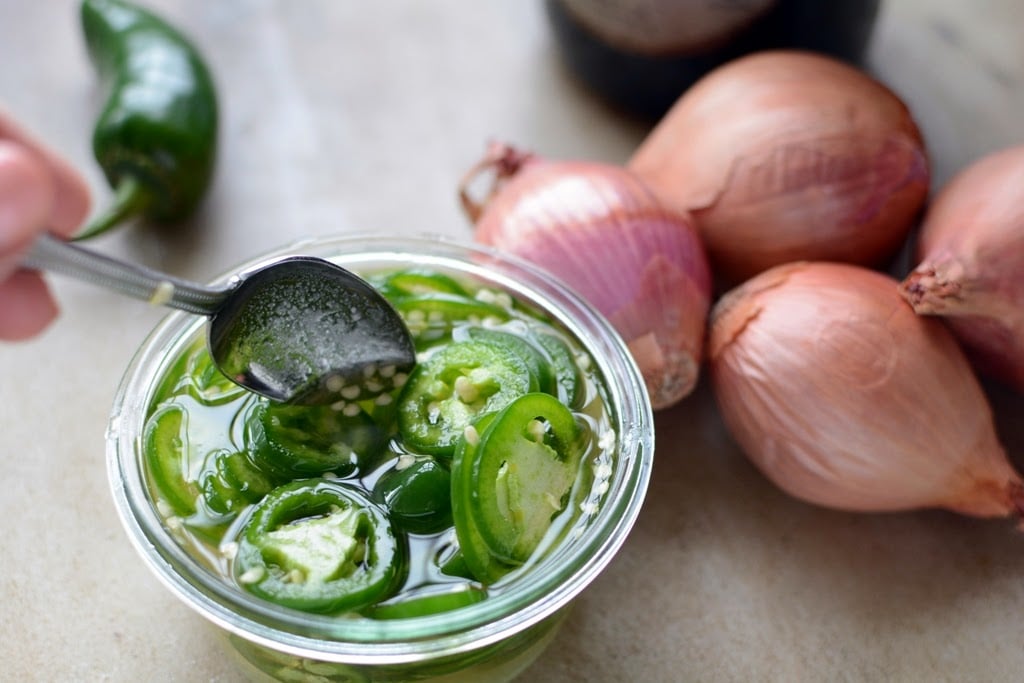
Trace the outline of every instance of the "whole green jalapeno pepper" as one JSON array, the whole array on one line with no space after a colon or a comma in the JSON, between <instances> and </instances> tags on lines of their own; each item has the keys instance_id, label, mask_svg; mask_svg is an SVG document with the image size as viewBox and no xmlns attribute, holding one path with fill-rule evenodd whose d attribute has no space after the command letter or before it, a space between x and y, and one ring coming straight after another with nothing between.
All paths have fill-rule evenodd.
<instances>
[{"instance_id":1,"label":"whole green jalapeno pepper","mask_svg":"<svg viewBox=\"0 0 1024 683\"><path fill-rule=\"evenodd\" d=\"M180 32L149 11L122 0L83 0L81 7L81 17L88 53L110 91L93 133L93 152L114 192L113 202L74 237L78 239L94 236L128 219L139 216L155 223L171 223L191 215L204 195L211 180L215 163L218 122L218 104L211 73L195 48Z\"/></svg>"}]
</instances>

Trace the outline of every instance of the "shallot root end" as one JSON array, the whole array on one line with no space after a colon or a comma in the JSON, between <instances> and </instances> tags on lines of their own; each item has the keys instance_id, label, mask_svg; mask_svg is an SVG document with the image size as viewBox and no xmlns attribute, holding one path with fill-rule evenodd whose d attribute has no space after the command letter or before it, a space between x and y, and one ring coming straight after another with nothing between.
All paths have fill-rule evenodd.
<instances>
[{"instance_id":1,"label":"shallot root end","mask_svg":"<svg viewBox=\"0 0 1024 683\"><path fill-rule=\"evenodd\" d=\"M963 495L951 502L943 506L958 513L977 518L1007 518L1016 519L1019 530L1024 531L1024 483L1014 474L1009 479L1003 480L988 479L975 482L974 486L967 491L967 495Z\"/></svg>"},{"instance_id":2,"label":"shallot root end","mask_svg":"<svg viewBox=\"0 0 1024 683\"><path fill-rule=\"evenodd\" d=\"M700 364L698 359L693 354L683 350L672 351L664 348L657 340L653 334L647 334L628 342L628 348L642 370L653 410L660 410L676 404L692 392L698 380Z\"/></svg>"},{"instance_id":3,"label":"shallot root end","mask_svg":"<svg viewBox=\"0 0 1024 683\"><path fill-rule=\"evenodd\" d=\"M960 301L962 287L960 282L943 276L936 268L923 265L907 276L899 286L900 293L918 314L926 315L939 314L956 305Z\"/></svg>"}]
</instances>

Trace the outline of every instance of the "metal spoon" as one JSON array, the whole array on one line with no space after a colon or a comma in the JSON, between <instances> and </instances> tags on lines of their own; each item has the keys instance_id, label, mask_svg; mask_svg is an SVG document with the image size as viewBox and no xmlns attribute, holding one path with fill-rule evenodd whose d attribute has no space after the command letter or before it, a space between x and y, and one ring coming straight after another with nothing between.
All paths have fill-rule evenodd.
<instances>
[{"instance_id":1,"label":"metal spoon","mask_svg":"<svg viewBox=\"0 0 1024 683\"><path fill-rule=\"evenodd\" d=\"M310 405L372 397L394 387L415 363L414 343L401 317L381 294L358 276L327 260L304 256L287 257L240 275L223 287L210 287L188 282L136 264L118 260L44 234L35 241L22 265L33 269L50 271L89 281L146 301L209 317L208 342L211 355L218 368L229 378L243 387L274 400Z\"/></svg>"}]
</instances>

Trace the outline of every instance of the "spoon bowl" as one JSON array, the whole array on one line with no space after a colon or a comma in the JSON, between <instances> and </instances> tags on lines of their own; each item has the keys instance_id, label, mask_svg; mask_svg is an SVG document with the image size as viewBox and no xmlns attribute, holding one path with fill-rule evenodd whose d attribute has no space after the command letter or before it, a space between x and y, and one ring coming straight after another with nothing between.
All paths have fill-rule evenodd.
<instances>
[{"instance_id":1,"label":"spoon bowl","mask_svg":"<svg viewBox=\"0 0 1024 683\"><path fill-rule=\"evenodd\" d=\"M397 386L415 363L415 347L402 318L384 297L357 275L326 259L306 256L285 257L243 274L222 288L199 285L132 263L118 260L44 234L33 245L22 266L60 273L98 284L140 299L209 317L208 342L212 357L223 374L236 383L271 400L308 405L372 398Z\"/></svg>"},{"instance_id":2,"label":"spoon bowl","mask_svg":"<svg viewBox=\"0 0 1024 683\"><path fill-rule=\"evenodd\" d=\"M373 287L349 271L323 259L301 256L286 258L251 273L241 280L209 322L208 341L213 358L223 373L239 384L276 400L310 404L370 398L392 389L411 368L415 359L412 341L400 316Z\"/></svg>"}]
</instances>

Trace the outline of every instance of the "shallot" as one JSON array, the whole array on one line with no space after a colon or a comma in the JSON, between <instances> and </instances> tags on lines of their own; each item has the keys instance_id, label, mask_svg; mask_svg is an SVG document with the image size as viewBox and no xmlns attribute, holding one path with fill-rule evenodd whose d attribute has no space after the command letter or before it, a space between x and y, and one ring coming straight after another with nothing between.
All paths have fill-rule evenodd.
<instances>
[{"instance_id":1,"label":"shallot","mask_svg":"<svg viewBox=\"0 0 1024 683\"><path fill-rule=\"evenodd\" d=\"M689 216L666 208L638 178L622 167L592 162L550 161L503 144L493 144L483 159L468 172L459 190L468 217L475 222L475 240L532 261L565 282L606 317L625 340L644 377L653 408L661 410L689 395L698 380L711 293L710 273L704 252ZM474 199L469 187L479 178L493 171L493 186L481 202Z\"/></svg>"},{"instance_id":2,"label":"shallot","mask_svg":"<svg viewBox=\"0 0 1024 683\"><path fill-rule=\"evenodd\" d=\"M960 172L940 191L927 212L919 235L916 252L919 265L900 285L900 290L918 313L943 316L966 349L979 371L1024 393L1024 204L1020 201L1024 184L1024 146L1017 146L987 155Z\"/></svg>"},{"instance_id":3,"label":"shallot","mask_svg":"<svg viewBox=\"0 0 1024 683\"><path fill-rule=\"evenodd\" d=\"M929 189L929 166L921 133L904 103L893 91L860 70L828 57L792 51L768 51L741 58L712 71L683 95L636 150L628 165L673 207L693 214L717 279L732 285L772 266L795 260L833 260L871 266L883 266L899 251L920 212Z\"/></svg>"},{"instance_id":4,"label":"shallot","mask_svg":"<svg viewBox=\"0 0 1024 683\"><path fill-rule=\"evenodd\" d=\"M1016 516L1024 507L1024 486L998 439L988 401L955 338L939 320L916 315L897 292L896 280L882 273L849 264L803 262L773 267L723 296L710 314L708 351L711 384L724 421L741 448L768 477L789 494L818 505L854 511L888 511L940 507L977 517Z\"/></svg>"}]
</instances>

